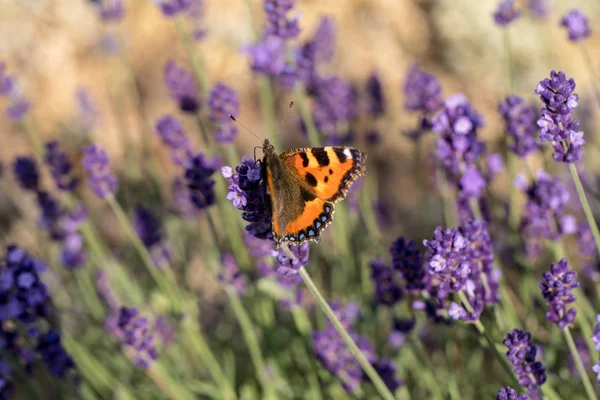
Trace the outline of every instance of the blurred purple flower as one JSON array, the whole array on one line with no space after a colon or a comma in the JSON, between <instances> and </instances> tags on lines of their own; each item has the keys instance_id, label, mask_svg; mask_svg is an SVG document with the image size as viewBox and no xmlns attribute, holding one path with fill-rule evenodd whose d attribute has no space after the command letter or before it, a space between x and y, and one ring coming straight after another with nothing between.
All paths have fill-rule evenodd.
<instances>
[{"instance_id":1,"label":"blurred purple flower","mask_svg":"<svg viewBox=\"0 0 600 400\"><path fill-rule=\"evenodd\" d=\"M199 211L192 202L190 190L187 185L181 177L175 177L172 182L171 186L172 196L172 206L181 216L188 217L192 217L196 215Z\"/></svg>"},{"instance_id":2,"label":"blurred purple flower","mask_svg":"<svg viewBox=\"0 0 600 400\"><path fill-rule=\"evenodd\" d=\"M599 384L600 382L600 360L598 363L593 365L592 367L593 373L594 371L597 375L596 379Z\"/></svg>"},{"instance_id":3,"label":"blurred purple flower","mask_svg":"<svg viewBox=\"0 0 600 400\"><path fill-rule=\"evenodd\" d=\"M423 243L427 250L425 257L427 272L438 279L452 291L459 291L464 289L466 283L471 270L470 266L467 259L467 241L461 234L457 228L449 229L444 230L442 227L437 227L433 234L432 240L424 240Z\"/></svg>"},{"instance_id":4,"label":"blurred purple flower","mask_svg":"<svg viewBox=\"0 0 600 400\"><path fill-rule=\"evenodd\" d=\"M442 89L437 77L421 69L418 65L414 64L407 72L403 89L405 100L404 105L405 109L413 111L419 111L425 113L430 113L439 109L443 104L442 93Z\"/></svg>"},{"instance_id":5,"label":"blurred purple flower","mask_svg":"<svg viewBox=\"0 0 600 400\"><path fill-rule=\"evenodd\" d=\"M123 0L101 0L94 2L98 10L98 13L101 19L105 22L110 22L119 21L124 18L125 13L125 9Z\"/></svg>"},{"instance_id":6,"label":"blurred purple flower","mask_svg":"<svg viewBox=\"0 0 600 400\"><path fill-rule=\"evenodd\" d=\"M470 165L466 169L459 182L459 186L460 194L469 199L472 198L479 198L481 197L486 186L486 181L478 170L475 166Z\"/></svg>"},{"instance_id":7,"label":"blurred purple flower","mask_svg":"<svg viewBox=\"0 0 600 400\"><path fill-rule=\"evenodd\" d=\"M231 120L229 115L235 116L238 115L240 105L237 93L232 89L221 83L217 83L209 93L208 98L208 104L210 111L209 119L218 124L215 134L215 139L222 143L232 142L237 137L238 129L236 125Z\"/></svg>"},{"instance_id":8,"label":"blurred purple flower","mask_svg":"<svg viewBox=\"0 0 600 400\"><path fill-rule=\"evenodd\" d=\"M413 241L407 241L404 237L400 236L393 243L389 250L392 258L392 267L401 274L405 284L404 288L408 293L418 294L425 286L426 274L423 265L422 254Z\"/></svg>"},{"instance_id":9,"label":"blurred purple flower","mask_svg":"<svg viewBox=\"0 0 600 400\"><path fill-rule=\"evenodd\" d=\"M274 242L267 240L259 239L249 233L245 235L245 243L252 257L260 259L263 258L274 257L278 255L279 251L274 249Z\"/></svg>"},{"instance_id":10,"label":"blurred purple flower","mask_svg":"<svg viewBox=\"0 0 600 400\"><path fill-rule=\"evenodd\" d=\"M117 179L110 171L109 159L106 151L95 144L93 144L83 148L83 165L88 175L88 183L93 192L100 198L103 199L115 194L117 187Z\"/></svg>"},{"instance_id":11,"label":"blurred purple flower","mask_svg":"<svg viewBox=\"0 0 600 400\"><path fill-rule=\"evenodd\" d=\"M56 199L48 192L41 189L36 193L38 206L41 214L38 220L38 226L42 229L47 231L51 239L51 240L60 241L64 238L64 232L61 225L61 222L65 214L65 210L61 206L57 199Z\"/></svg>"},{"instance_id":12,"label":"blurred purple flower","mask_svg":"<svg viewBox=\"0 0 600 400\"><path fill-rule=\"evenodd\" d=\"M13 171L15 178L20 186L25 190L36 191L39 189L39 171L36 163L33 157L23 156L17 157L13 163Z\"/></svg>"},{"instance_id":13,"label":"blurred purple flower","mask_svg":"<svg viewBox=\"0 0 600 400\"><path fill-rule=\"evenodd\" d=\"M159 267L165 267L171 260L171 251L165 239L164 231L161 223L149 209L138 205L136 208L133 223L134 229L142 242L151 255L155 266Z\"/></svg>"},{"instance_id":14,"label":"blurred purple flower","mask_svg":"<svg viewBox=\"0 0 600 400\"><path fill-rule=\"evenodd\" d=\"M83 266L87 260L87 255L83 238L80 231L81 226L86 220L88 215L84 206L80 204L72 208L71 212L65 214L60 221L61 233L62 234L60 256L62 265L70 269L78 268Z\"/></svg>"},{"instance_id":15,"label":"blurred purple flower","mask_svg":"<svg viewBox=\"0 0 600 400\"><path fill-rule=\"evenodd\" d=\"M215 169L211 162L207 161L202 153L199 153L190 159L190 162L185 171L185 179L190 192L190 196L193 203L197 208L202 210L216 203L215 182L212 176L215 171Z\"/></svg>"},{"instance_id":16,"label":"blurred purple flower","mask_svg":"<svg viewBox=\"0 0 600 400\"><path fill-rule=\"evenodd\" d=\"M578 105L578 95L573 92L576 85L574 80L568 77L562 72L551 71L551 77L539 82L536 88L535 92L546 105L542 110L541 118L537 122L541 130L540 140L551 142L555 151L552 157L559 162L572 163L581 159L585 142L583 138L583 132L579 131L579 122L572 117L573 111Z\"/></svg>"},{"instance_id":17,"label":"blurred purple flower","mask_svg":"<svg viewBox=\"0 0 600 400\"><path fill-rule=\"evenodd\" d=\"M518 395L518 394L515 390L510 387L503 387L505 388L500 388L496 397L496 400L529 400L529 396L525 394L521 395Z\"/></svg>"},{"instance_id":18,"label":"blurred purple flower","mask_svg":"<svg viewBox=\"0 0 600 400\"><path fill-rule=\"evenodd\" d=\"M15 386L11 375L12 371L10 364L5 361L4 358L0 358L0 399L5 400L9 400L11 397Z\"/></svg>"},{"instance_id":19,"label":"blurred purple flower","mask_svg":"<svg viewBox=\"0 0 600 400\"><path fill-rule=\"evenodd\" d=\"M80 88L76 90L75 96L77 101L77 116L79 123L85 132L90 132L94 130L98 123L98 113L96 104L93 101L89 92L86 89Z\"/></svg>"},{"instance_id":20,"label":"blurred purple flower","mask_svg":"<svg viewBox=\"0 0 600 400\"><path fill-rule=\"evenodd\" d=\"M580 10L576 9L572 9L563 16L560 22L560 26L566 27L568 31L568 36L569 40L573 42L577 42L582 40L591 35L591 30L589 26L588 18Z\"/></svg>"},{"instance_id":21,"label":"blurred purple flower","mask_svg":"<svg viewBox=\"0 0 600 400\"><path fill-rule=\"evenodd\" d=\"M403 298L403 292L398 280L396 271L387 265L380 259L376 259L370 263L371 273L371 277L375 284L375 302L389 307L393 307L397 303Z\"/></svg>"},{"instance_id":22,"label":"blurred purple flower","mask_svg":"<svg viewBox=\"0 0 600 400\"><path fill-rule=\"evenodd\" d=\"M356 97L353 89L347 82L336 76L320 80L317 87L317 96L316 103L313 109L313 118L318 129L327 136L335 137L345 133L338 130L341 123L348 122L356 115Z\"/></svg>"},{"instance_id":23,"label":"blurred purple flower","mask_svg":"<svg viewBox=\"0 0 600 400\"><path fill-rule=\"evenodd\" d=\"M524 157L540 148L540 145L537 140L537 125L536 123L538 116L534 108L526 105L524 100L518 96L507 96L499 105L498 109L504 120L507 134L513 138L509 148L520 157Z\"/></svg>"},{"instance_id":24,"label":"blurred purple flower","mask_svg":"<svg viewBox=\"0 0 600 400\"><path fill-rule=\"evenodd\" d=\"M147 369L153 361L157 360L159 356L154 341L154 334L149 327L149 322L147 318L140 316L136 308L121 307L116 315L109 316L106 321L106 326L109 333L124 345L130 348L134 351L134 356L133 361L135 365L143 369Z\"/></svg>"},{"instance_id":25,"label":"blurred purple flower","mask_svg":"<svg viewBox=\"0 0 600 400\"><path fill-rule=\"evenodd\" d=\"M384 114L386 106L386 101L381 81L379 77L376 73L372 73L368 78L366 88L368 96L368 108L369 112L372 117L377 117Z\"/></svg>"},{"instance_id":26,"label":"blurred purple flower","mask_svg":"<svg viewBox=\"0 0 600 400\"><path fill-rule=\"evenodd\" d=\"M199 110L200 106L199 90L192 74L185 69L178 66L174 60L168 60L164 68L164 77L165 83L169 91L170 95L178 104L181 111L193 114Z\"/></svg>"},{"instance_id":27,"label":"blurred purple flower","mask_svg":"<svg viewBox=\"0 0 600 400\"><path fill-rule=\"evenodd\" d=\"M6 97L10 101L5 109L5 113L9 119L15 122L21 122L27 114L31 105L30 101L22 95L22 93L17 84L16 78L5 73L6 67L4 63L0 61L0 96Z\"/></svg>"},{"instance_id":28,"label":"blurred purple flower","mask_svg":"<svg viewBox=\"0 0 600 400\"><path fill-rule=\"evenodd\" d=\"M265 36L262 41L253 45L247 47L246 51L249 55L251 59L251 67L254 72L270 76L278 76L283 72L286 66L286 50L285 41L279 37L275 36Z\"/></svg>"},{"instance_id":29,"label":"blurred purple flower","mask_svg":"<svg viewBox=\"0 0 600 400\"><path fill-rule=\"evenodd\" d=\"M171 151L171 160L177 165L184 167L188 166L193 152L191 143L179 121L174 117L170 115L165 115L156 122L155 130L156 130L163 144L165 144Z\"/></svg>"},{"instance_id":30,"label":"blurred purple flower","mask_svg":"<svg viewBox=\"0 0 600 400\"><path fill-rule=\"evenodd\" d=\"M224 177L228 179L229 184L227 197L237 209L242 210L242 218L249 223L246 227L246 231L257 238L272 240L272 213L270 197L267 192L266 183L261 174L261 164L249 159L243 157L241 165L235 167L235 174L230 166L222 168L222 173Z\"/></svg>"},{"instance_id":31,"label":"blurred purple flower","mask_svg":"<svg viewBox=\"0 0 600 400\"><path fill-rule=\"evenodd\" d=\"M267 16L266 34L280 37L283 39L291 39L295 37L301 32L298 24L299 17L289 18L287 14L294 6L294 0L264 0L264 6Z\"/></svg>"},{"instance_id":32,"label":"blurred purple flower","mask_svg":"<svg viewBox=\"0 0 600 400\"><path fill-rule=\"evenodd\" d=\"M58 141L54 140L46 143L46 150L44 158L45 163L50 167L51 174L58 189L65 191L71 192L75 190L79 182L78 178L73 175L73 166L66 151L62 150Z\"/></svg>"},{"instance_id":33,"label":"blurred purple flower","mask_svg":"<svg viewBox=\"0 0 600 400\"><path fill-rule=\"evenodd\" d=\"M586 222L578 224L576 231L578 239L578 243L579 253L584 256L588 257L592 257L597 253L597 249L590 225Z\"/></svg>"},{"instance_id":34,"label":"blurred purple flower","mask_svg":"<svg viewBox=\"0 0 600 400\"><path fill-rule=\"evenodd\" d=\"M44 363L52 375L61 379L65 377L69 371L73 371L77 368L74 362L61 343L60 336L58 333L51 329L40 337L35 349L40 355Z\"/></svg>"},{"instance_id":35,"label":"blurred purple flower","mask_svg":"<svg viewBox=\"0 0 600 400\"><path fill-rule=\"evenodd\" d=\"M168 17L172 17L178 14L188 12L196 2L199 2L199 0L158 0L158 4L163 14Z\"/></svg>"},{"instance_id":36,"label":"blurred purple flower","mask_svg":"<svg viewBox=\"0 0 600 400\"><path fill-rule=\"evenodd\" d=\"M508 349L506 355L513 366L513 370L517 376L520 384L527 389L531 393L536 392L536 386L541 385L546 381L546 375L544 365L539 361L535 361L538 347L531 343L531 334L515 329L511 333L507 334L503 343Z\"/></svg>"},{"instance_id":37,"label":"blurred purple flower","mask_svg":"<svg viewBox=\"0 0 600 400\"><path fill-rule=\"evenodd\" d=\"M514 0L501 0L496 10L493 15L494 21L500 26L506 26L520 16L521 12L515 8Z\"/></svg>"},{"instance_id":38,"label":"blurred purple flower","mask_svg":"<svg viewBox=\"0 0 600 400\"><path fill-rule=\"evenodd\" d=\"M527 6L532 15L533 16L538 19L543 19L547 18L550 12L550 7L547 0L527 0Z\"/></svg>"},{"instance_id":39,"label":"blurred purple flower","mask_svg":"<svg viewBox=\"0 0 600 400\"><path fill-rule=\"evenodd\" d=\"M373 367L391 392L393 393L400 387L404 384L403 380L396 377L397 369L394 363L390 359L382 358L373 364Z\"/></svg>"},{"instance_id":40,"label":"blurred purple flower","mask_svg":"<svg viewBox=\"0 0 600 400\"><path fill-rule=\"evenodd\" d=\"M247 280L245 275L240 271L235 258L231 253L224 253L221 258L222 267L217 276L218 280L224 285L230 287L240 296L245 293L247 286Z\"/></svg>"},{"instance_id":41,"label":"blurred purple flower","mask_svg":"<svg viewBox=\"0 0 600 400\"><path fill-rule=\"evenodd\" d=\"M20 122L24 119L28 112L30 108L31 104L29 100L24 98L16 98L8 105L6 107L5 111L8 118L16 122Z\"/></svg>"},{"instance_id":42,"label":"blurred purple flower","mask_svg":"<svg viewBox=\"0 0 600 400\"><path fill-rule=\"evenodd\" d=\"M549 310L546 314L546 318L552 322L556 323L561 330L568 326L572 325L576 315L576 308L567 309L569 304L575 302L576 298L572 290L580 286L576 280L577 274L570 268L565 258L556 263L551 264L550 271L544 273L542 282L540 284L541 293L548 304Z\"/></svg>"},{"instance_id":43,"label":"blurred purple flower","mask_svg":"<svg viewBox=\"0 0 600 400\"><path fill-rule=\"evenodd\" d=\"M109 309L111 313L116 313L119 307L118 303L114 295L114 292L111 286L107 275L104 270L100 270L96 273L95 282L96 290L102 299Z\"/></svg>"}]
</instances>

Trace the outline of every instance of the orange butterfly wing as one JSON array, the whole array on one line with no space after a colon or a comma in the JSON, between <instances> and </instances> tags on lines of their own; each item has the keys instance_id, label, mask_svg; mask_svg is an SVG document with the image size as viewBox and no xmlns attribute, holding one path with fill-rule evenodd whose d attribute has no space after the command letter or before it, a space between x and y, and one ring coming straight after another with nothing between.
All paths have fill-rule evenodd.
<instances>
[{"instance_id":1,"label":"orange butterfly wing","mask_svg":"<svg viewBox=\"0 0 600 400\"><path fill-rule=\"evenodd\" d=\"M279 155L280 159L290 172L302 181L309 190L322 200L334 203L343 199L346 195L349 188L358 178L366 173L366 155L357 149L346 147L318 147L314 148L302 148L289 150Z\"/></svg>"}]
</instances>

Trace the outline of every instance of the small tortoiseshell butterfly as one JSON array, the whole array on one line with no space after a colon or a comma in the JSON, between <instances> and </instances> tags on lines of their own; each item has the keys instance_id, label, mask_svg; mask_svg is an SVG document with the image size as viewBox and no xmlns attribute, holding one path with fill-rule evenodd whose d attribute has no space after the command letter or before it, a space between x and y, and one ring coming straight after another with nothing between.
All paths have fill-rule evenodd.
<instances>
[{"instance_id":1,"label":"small tortoiseshell butterfly","mask_svg":"<svg viewBox=\"0 0 600 400\"><path fill-rule=\"evenodd\" d=\"M272 220L274 240L277 248L286 243L297 245L307 241L319 242L321 233L332 221L334 210L334 203L344 199L350 187L358 178L366 173L366 155L357 149L346 147L321 147L292 149L277 155L273 145L266 139L263 145L264 158L262 167L270 193L272 202Z\"/></svg>"}]
</instances>

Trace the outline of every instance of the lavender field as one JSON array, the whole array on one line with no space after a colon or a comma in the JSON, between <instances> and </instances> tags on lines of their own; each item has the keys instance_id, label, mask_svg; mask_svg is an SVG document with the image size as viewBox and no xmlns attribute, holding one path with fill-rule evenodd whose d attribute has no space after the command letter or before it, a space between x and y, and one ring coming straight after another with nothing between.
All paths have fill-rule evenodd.
<instances>
[{"instance_id":1,"label":"lavender field","mask_svg":"<svg viewBox=\"0 0 600 400\"><path fill-rule=\"evenodd\" d=\"M600 2L534 0L364 0L321 2L314 0L0 0L0 399L267 399L598 400L600 379L600 173L596 157L600 157Z\"/></svg>"}]
</instances>

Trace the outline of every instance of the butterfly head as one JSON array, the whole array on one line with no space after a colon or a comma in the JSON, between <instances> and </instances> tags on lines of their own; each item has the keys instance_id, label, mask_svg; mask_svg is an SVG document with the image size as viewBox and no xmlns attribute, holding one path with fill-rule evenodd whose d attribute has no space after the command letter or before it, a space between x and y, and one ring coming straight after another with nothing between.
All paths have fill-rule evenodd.
<instances>
[{"instance_id":1,"label":"butterfly head","mask_svg":"<svg viewBox=\"0 0 600 400\"><path fill-rule=\"evenodd\" d=\"M265 139L263 143L263 151L265 155L275 155L275 150L274 146L270 143L268 139Z\"/></svg>"}]
</instances>

